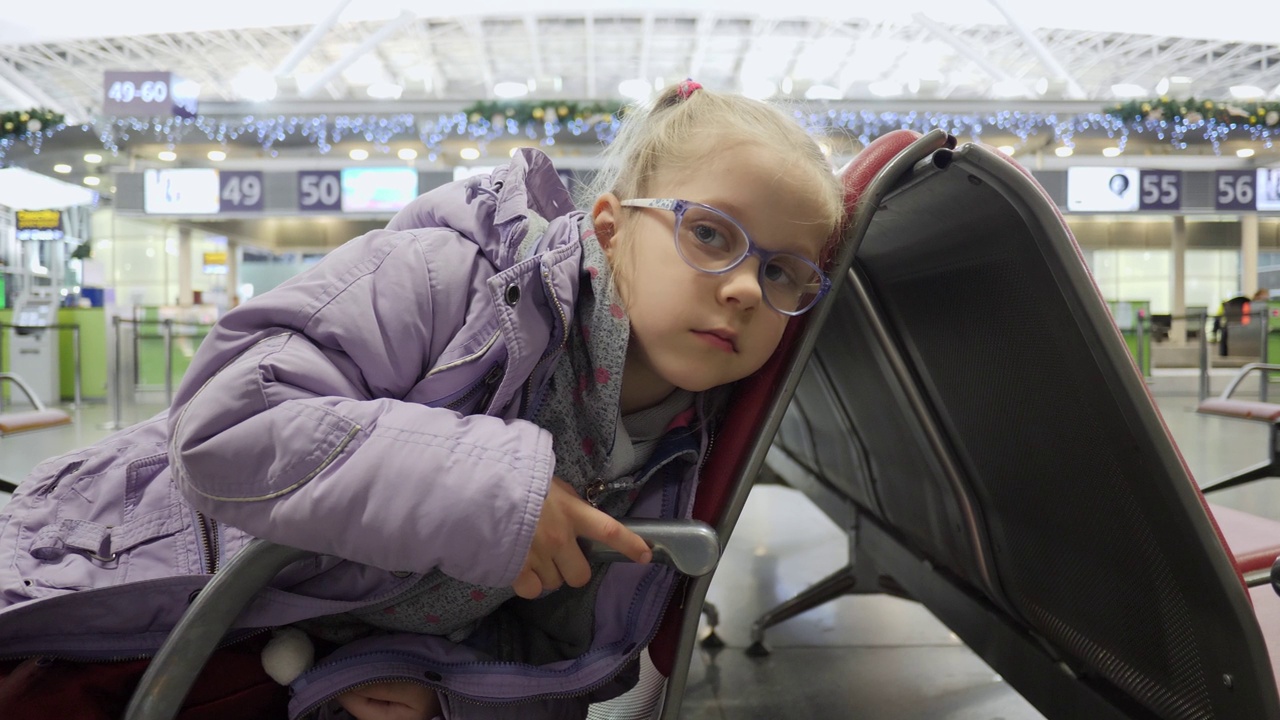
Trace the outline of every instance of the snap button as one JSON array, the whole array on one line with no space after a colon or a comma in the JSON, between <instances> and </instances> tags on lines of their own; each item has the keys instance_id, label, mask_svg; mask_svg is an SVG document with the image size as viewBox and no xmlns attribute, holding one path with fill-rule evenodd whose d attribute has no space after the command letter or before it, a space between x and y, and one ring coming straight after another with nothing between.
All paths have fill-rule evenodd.
<instances>
[{"instance_id":1,"label":"snap button","mask_svg":"<svg viewBox=\"0 0 1280 720\"><path fill-rule=\"evenodd\" d=\"M519 301L521 293L519 286L515 284L511 284L506 288L504 298L507 305L514 307Z\"/></svg>"},{"instance_id":2,"label":"snap button","mask_svg":"<svg viewBox=\"0 0 1280 720\"><path fill-rule=\"evenodd\" d=\"M194 603L202 590L197 589L197 590L192 591L189 595L187 599L187 603L190 604Z\"/></svg>"},{"instance_id":3,"label":"snap button","mask_svg":"<svg viewBox=\"0 0 1280 720\"><path fill-rule=\"evenodd\" d=\"M413 573L410 571L392 571L391 573L394 577L399 578L404 578L409 576Z\"/></svg>"}]
</instances>

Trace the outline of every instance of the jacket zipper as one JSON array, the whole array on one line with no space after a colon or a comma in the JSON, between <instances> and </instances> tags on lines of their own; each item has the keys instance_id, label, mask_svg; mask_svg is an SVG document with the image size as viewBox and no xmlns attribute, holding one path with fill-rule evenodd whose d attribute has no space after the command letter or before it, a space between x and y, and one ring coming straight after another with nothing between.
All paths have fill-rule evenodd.
<instances>
[{"instance_id":1,"label":"jacket zipper","mask_svg":"<svg viewBox=\"0 0 1280 720\"><path fill-rule=\"evenodd\" d=\"M199 511L195 511L199 532L198 532L204 557L206 573L213 574L217 572L219 550L217 536L217 523Z\"/></svg>"},{"instance_id":2,"label":"jacket zipper","mask_svg":"<svg viewBox=\"0 0 1280 720\"><path fill-rule=\"evenodd\" d=\"M497 387L505 372L503 366L495 364L480 381L467 390L464 394L443 406L445 409L456 410L465 406L479 394L484 393L476 409L480 412L485 412L487 403L491 402Z\"/></svg>"},{"instance_id":3,"label":"jacket zipper","mask_svg":"<svg viewBox=\"0 0 1280 720\"><path fill-rule=\"evenodd\" d=\"M543 283L544 291L557 310L561 321L561 336L559 344L554 348L549 347L538 360L526 381L522 410L519 416L523 418L533 418L540 409L541 401L530 409L529 404L532 399L534 378L545 361L554 354L558 353L566 346L568 334L568 322L563 310L562 305L551 287L549 272L544 266L540 274Z\"/></svg>"}]
</instances>

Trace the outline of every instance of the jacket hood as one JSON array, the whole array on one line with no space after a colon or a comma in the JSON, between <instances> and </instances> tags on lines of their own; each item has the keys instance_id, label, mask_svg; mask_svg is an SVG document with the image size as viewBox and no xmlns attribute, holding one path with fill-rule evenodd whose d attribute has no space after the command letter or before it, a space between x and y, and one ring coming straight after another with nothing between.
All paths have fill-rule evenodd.
<instances>
[{"instance_id":1,"label":"jacket hood","mask_svg":"<svg viewBox=\"0 0 1280 720\"><path fill-rule=\"evenodd\" d=\"M547 222L566 216L575 211L572 199L548 156L535 148L521 148L507 164L496 169L491 173L444 185L418 197L397 213L386 227L394 231L442 227L451 229L473 239L492 263L499 269L509 267L519 261L518 246L525 236L529 218L536 216Z\"/></svg>"}]
</instances>

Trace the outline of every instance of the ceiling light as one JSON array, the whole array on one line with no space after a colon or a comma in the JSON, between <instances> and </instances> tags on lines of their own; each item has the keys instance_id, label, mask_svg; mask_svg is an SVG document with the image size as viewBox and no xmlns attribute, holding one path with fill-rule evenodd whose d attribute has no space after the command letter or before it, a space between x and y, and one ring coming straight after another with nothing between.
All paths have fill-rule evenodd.
<instances>
[{"instance_id":1,"label":"ceiling light","mask_svg":"<svg viewBox=\"0 0 1280 720\"><path fill-rule=\"evenodd\" d=\"M418 152L412 148L402 148L397 153L398 157L403 160L413 160L418 156Z\"/></svg>"},{"instance_id":2,"label":"ceiling light","mask_svg":"<svg viewBox=\"0 0 1280 720\"><path fill-rule=\"evenodd\" d=\"M526 83L516 82L499 82L493 88L494 95L500 98L511 98L522 97L528 94L529 91Z\"/></svg>"},{"instance_id":3,"label":"ceiling light","mask_svg":"<svg viewBox=\"0 0 1280 720\"><path fill-rule=\"evenodd\" d=\"M353 160L361 161L367 159L369 155L367 150L360 148L354 148L349 153L349 157Z\"/></svg>"},{"instance_id":4,"label":"ceiling light","mask_svg":"<svg viewBox=\"0 0 1280 720\"><path fill-rule=\"evenodd\" d=\"M809 100L839 100L844 96L840 89L830 85L821 84L817 84L809 87L804 93L804 97Z\"/></svg>"},{"instance_id":5,"label":"ceiling light","mask_svg":"<svg viewBox=\"0 0 1280 720\"><path fill-rule=\"evenodd\" d=\"M759 78L743 79L741 90L742 94L747 97L758 100L764 100L776 94L777 90L777 85L769 80Z\"/></svg>"},{"instance_id":6,"label":"ceiling light","mask_svg":"<svg viewBox=\"0 0 1280 720\"><path fill-rule=\"evenodd\" d=\"M71 172L72 168L70 165L61 163L54 165L53 170L56 172L62 174L67 174Z\"/></svg>"},{"instance_id":7,"label":"ceiling light","mask_svg":"<svg viewBox=\"0 0 1280 720\"><path fill-rule=\"evenodd\" d=\"M789 76L784 78L782 82L781 87L783 93L789 95L793 92L794 86L794 80Z\"/></svg>"},{"instance_id":8,"label":"ceiling light","mask_svg":"<svg viewBox=\"0 0 1280 720\"><path fill-rule=\"evenodd\" d=\"M396 100L400 98L403 92L403 86L392 83L380 82L369 85L366 91L370 97L377 99L390 100Z\"/></svg>"},{"instance_id":9,"label":"ceiling light","mask_svg":"<svg viewBox=\"0 0 1280 720\"><path fill-rule=\"evenodd\" d=\"M91 164L96 164L101 163L103 159L102 155L95 153L89 153L84 155L84 162Z\"/></svg>"},{"instance_id":10,"label":"ceiling light","mask_svg":"<svg viewBox=\"0 0 1280 720\"><path fill-rule=\"evenodd\" d=\"M209 160L216 162L220 162L226 159L227 156L226 153L220 150L213 150L208 152L207 156Z\"/></svg>"},{"instance_id":11,"label":"ceiling light","mask_svg":"<svg viewBox=\"0 0 1280 720\"><path fill-rule=\"evenodd\" d=\"M1192 78L1185 76L1170 76L1170 82L1174 84L1189 84L1193 82Z\"/></svg>"},{"instance_id":12,"label":"ceiling light","mask_svg":"<svg viewBox=\"0 0 1280 720\"><path fill-rule=\"evenodd\" d=\"M278 86L273 76L266 71L256 67L244 67L231 80L232 89L240 97L251 102L266 102L274 99L278 91Z\"/></svg>"},{"instance_id":13,"label":"ceiling light","mask_svg":"<svg viewBox=\"0 0 1280 720\"><path fill-rule=\"evenodd\" d=\"M1070 157L1073 153L1073 148L1066 146L1061 146L1056 148L1054 152L1059 157Z\"/></svg>"},{"instance_id":14,"label":"ceiling light","mask_svg":"<svg viewBox=\"0 0 1280 720\"><path fill-rule=\"evenodd\" d=\"M477 148L469 147L460 149L459 153L460 157L466 160L474 160L480 158L480 152Z\"/></svg>"},{"instance_id":15,"label":"ceiling light","mask_svg":"<svg viewBox=\"0 0 1280 720\"><path fill-rule=\"evenodd\" d=\"M160 160L167 162L171 162L176 160L177 156L175 152L168 150L160 151L157 156Z\"/></svg>"},{"instance_id":16,"label":"ceiling light","mask_svg":"<svg viewBox=\"0 0 1280 720\"><path fill-rule=\"evenodd\" d=\"M88 176L83 179L84 184L91 186L98 186L101 182L99 177L93 176Z\"/></svg>"},{"instance_id":17,"label":"ceiling light","mask_svg":"<svg viewBox=\"0 0 1280 720\"><path fill-rule=\"evenodd\" d=\"M1111 86L1111 91L1114 96L1118 98L1141 98L1149 95L1149 91L1143 86L1132 83L1118 83Z\"/></svg>"},{"instance_id":18,"label":"ceiling light","mask_svg":"<svg viewBox=\"0 0 1280 720\"><path fill-rule=\"evenodd\" d=\"M1025 86L1020 82L1016 80L1002 80L994 83L991 88L991 93L994 97L1003 98L1009 98L1022 97L1027 94Z\"/></svg>"},{"instance_id":19,"label":"ceiling light","mask_svg":"<svg viewBox=\"0 0 1280 720\"><path fill-rule=\"evenodd\" d=\"M1171 82L1169 78L1165 77L1160 80L1155 87L1155 91L1157 95L1163 97L1168 93Z\"/></svg>"},{"instance_id":20,"label":"ceiling light","mask_svg":"<svg viewBox=\"0 0 1280 720\"><path fill-rule=\"evenodd\" d=\"M1116 147L1106 147L1101 151L1103 156L1110 158L1118 157L1121 153L1120 148Z\"/></svg>"},{"instance_id":21,"label":"ceiling light","mask_svg":"<svg viewBox=\"0 0 1280 720\"><path fill-rule=\"evenodd\" d=\"M874 95L881 97L889 97L901 95L903 88L902 84L894 81L885 80L871 83L868 86L868 90Z\"/></svg>"},{"instance_id":22,"label":"ceiling light","mask_svg":"<svg viewBox=\"0 0 1280 720\"><path fill-rule=\"evenodd\" d=\"M620 82L618 88L618 92L623 96L634 100L643 101L649 98L653 90L651 84L646 80L639 78L634 78Z\"/></svg>"},{"instance_id":23,"label":"ceiling light","mask_svg":"<svg viewBox=\"0 0 1280 720\"><path fill-rule=\"evenodd\" d=\"M1255 150L1251 148L1243 148L1236 151L1236 155L1241 158L1248 158L1254 156Z\"/></svg>"},{"instance_id":24,"label":"ceiling light","mask_svg":"<svg viewBox=\"0 0 1280 720\"><path fill-rule=\"evenodd\" d=\"M1013 156L1016 152L1016 148L1011 145L1002 145L997 148L1000 152L1004 154L1009 156Z\"/></svg>"},{"instance_id":25,"label":"ceiling light","mask_svg":"<svg viewBox=\"0 0 1280 720\"><path fill-rule=\"evenodd\" d=\"M1265 95L1265 91L1259 87L1251 85L1234 85L1229 88L1229 92L1233 98L1242 100L1259 98Z\"/></svg>"}]
</instances>

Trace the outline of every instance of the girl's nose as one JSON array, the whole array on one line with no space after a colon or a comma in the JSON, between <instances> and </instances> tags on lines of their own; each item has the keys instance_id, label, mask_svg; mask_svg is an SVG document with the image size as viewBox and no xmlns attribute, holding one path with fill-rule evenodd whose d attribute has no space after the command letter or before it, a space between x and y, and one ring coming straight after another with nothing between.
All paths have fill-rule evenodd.
<instances>
[{"instance_id":1,"label":"girl's nose","mask_svg":"<svg viewBox=\"0 0 1280 720\"><path fill-rule=\"evenodd\" d=\"M739 304L744 310L757 307L762 302L762 290L759 280L760 259L753 257L748 257L738 266L721 276L721 282L719 288L719 296L722 302Z\"/></svg>"}]
</instances>

